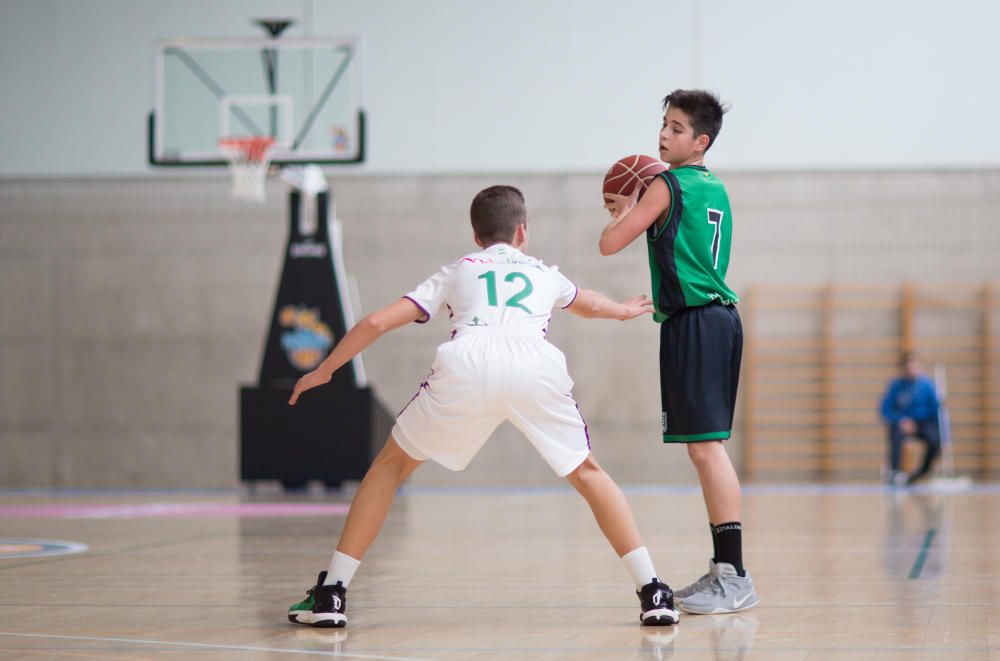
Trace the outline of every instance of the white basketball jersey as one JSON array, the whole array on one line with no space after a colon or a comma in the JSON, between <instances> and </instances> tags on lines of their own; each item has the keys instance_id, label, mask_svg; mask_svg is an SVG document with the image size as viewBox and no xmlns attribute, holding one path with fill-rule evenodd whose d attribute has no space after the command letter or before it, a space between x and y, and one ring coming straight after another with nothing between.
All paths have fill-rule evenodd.
<instances>
[{"instance_id":1,"label":"white basketball jersey","mask_svg":"<svg viewBox=\"0 0 1000 661\"><path fill-rule=\"evenodd\" d=\"M426 313L418 322L423 323L443 310L450 315L453 337L467 329L488 328L506 331L519 335L537 333L544 337L553 306L568 307L575 299L579 289L553 266L549 266L509 245L500 243L476 253L468 254L452 265L446 266L406 296Z\"/></svg>"}]
</instances>

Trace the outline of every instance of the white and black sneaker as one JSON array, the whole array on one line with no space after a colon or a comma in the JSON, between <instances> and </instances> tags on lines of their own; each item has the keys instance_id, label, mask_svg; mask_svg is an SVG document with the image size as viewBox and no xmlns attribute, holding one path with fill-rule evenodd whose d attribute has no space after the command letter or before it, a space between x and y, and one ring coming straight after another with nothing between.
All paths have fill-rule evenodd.
<instances>
[{"instance_id":1,"label":"white and black sneaker","mask_svg":"<svg viewBox=\"0 0 1000 661\"><path fill-rule=\"evenodd\" d=\"M323 585L328 572L324 571L319 574L316 585L307 592L307 599L292 605L288 612L288 618L290 622L320 627L337 628L346 626L347 620L345 613L346 601L346 589L339 580L335 585Z\"/></svg>"},{"instance_id":2,"label":"white and black sneaker","mask_svg":"<svg viewBox=\"0 0 1000 661\"><path fill-rule=\"evenodd\" d=\"M654 577L653 581L645 585L636 593L640 601L641 607L640 622L645 626L669 626L675 624L679 621L679 612L674 608L673 593L669 586Z\"/></svg>"}]
</instances>

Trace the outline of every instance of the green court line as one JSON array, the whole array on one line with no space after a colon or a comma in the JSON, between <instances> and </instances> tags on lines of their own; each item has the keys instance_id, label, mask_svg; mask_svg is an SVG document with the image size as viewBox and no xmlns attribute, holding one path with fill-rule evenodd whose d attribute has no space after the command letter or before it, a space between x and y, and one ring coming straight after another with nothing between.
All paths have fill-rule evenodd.
<instances>
[{"instance_id":1,"label":"green court line","mask_svg":"<svg viewBox=\"0 0 1000 661\"><path fill-rule=\"evenodd\" d=\"M908 577L910 579L918 579L925 563L925 561L936 532L936 528L930 528L927 532L920 550Z\"/></svg>"}]
</instances>

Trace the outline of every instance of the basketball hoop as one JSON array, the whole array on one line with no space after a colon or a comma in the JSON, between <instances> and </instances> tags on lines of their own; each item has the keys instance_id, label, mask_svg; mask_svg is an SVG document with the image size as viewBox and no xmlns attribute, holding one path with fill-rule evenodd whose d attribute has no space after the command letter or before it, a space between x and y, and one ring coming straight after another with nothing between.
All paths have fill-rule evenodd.
<instances>
[{"instance_id":1,"label":"basketball hoop","mask_svg":"<svg viewBox=\"0 0 1000 661\"><path fill-rule=\"evenodd\" d=\"M219 141L219 149L227 159L232 176L232 195L233 199L261 202L266 200L265 182L270 161L271 151L275 143L275 138L260 136L242 137L224 138Z\"/></svg>"}]
</instances>

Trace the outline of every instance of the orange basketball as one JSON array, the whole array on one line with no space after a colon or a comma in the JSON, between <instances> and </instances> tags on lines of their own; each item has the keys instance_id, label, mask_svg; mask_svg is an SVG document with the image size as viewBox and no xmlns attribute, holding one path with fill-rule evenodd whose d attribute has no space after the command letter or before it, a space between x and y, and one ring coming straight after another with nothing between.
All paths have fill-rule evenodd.
<instances>
[{"instance_id":1,"label":"orange basketball","mask_svg":"<svg viewBox=\"0 0 1000 661\"><path fill-rule=\"evenodd\" d=\"M620 159L612 165L605 176L603 184L603 193L627 196L633 193L636 185L640 185L642 189L639 194L640 198L642 194L656 176L669 168L659 159L645 155L631 155ZM605 197L605 202L612 201Z\"/></svg>"}]
</instances>

